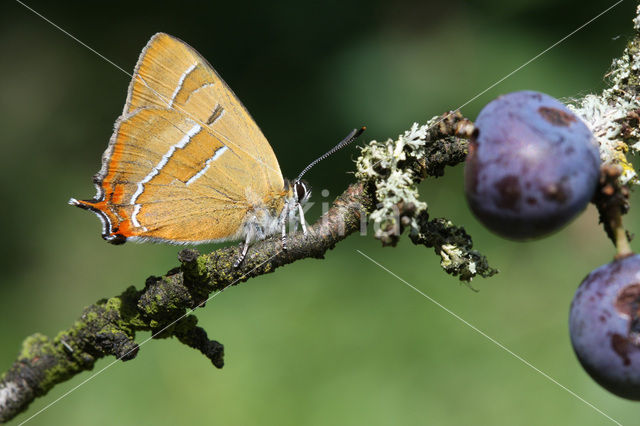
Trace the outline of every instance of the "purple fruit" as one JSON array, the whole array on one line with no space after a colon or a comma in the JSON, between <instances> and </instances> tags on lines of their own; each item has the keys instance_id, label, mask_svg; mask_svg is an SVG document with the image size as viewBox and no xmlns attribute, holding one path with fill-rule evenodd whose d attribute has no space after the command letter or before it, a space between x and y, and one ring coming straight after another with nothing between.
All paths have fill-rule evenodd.
<instances>
[{"instance_id":1,"label":"purple fruit","mask_svg":"<svg viewBox=\"0 0 640 426\"><path fill-rule=\"evenodd\" d=\"M611 392L621 397L640 401L640 255L635 254L599 267L587 276L577 290L571 305L569 323L571 341L576 355L584 368L594 380Z\"/></svg>"},{"instance_id":2,"label":"purple fruit","mask_svg":"<svg viewBox=\"0 0 640 426\"><path fill-rule=\"evenodd\" d=\"M599 176L600 159L597 144L593 135L584 122L557 100L545 94L529 91L520 91L498 97L483 108L475 122L476 132L470 143L465 169L465 191L469 206L477 218L490 230L504 237L518 240L536 238L552 232L566 224L587 206L595 191Z\"/></svg>"}]
</instances>

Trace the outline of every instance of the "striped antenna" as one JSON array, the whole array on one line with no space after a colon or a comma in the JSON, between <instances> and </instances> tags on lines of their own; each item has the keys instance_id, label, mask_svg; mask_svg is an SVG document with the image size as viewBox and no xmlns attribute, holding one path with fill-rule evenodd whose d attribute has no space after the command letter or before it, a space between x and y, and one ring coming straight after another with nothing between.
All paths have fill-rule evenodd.
<instances>
[{"instance_id":1,"label":"striped antenna","mask_svg":"<svg viewBox=\"0 0 640 426\"><path fill-rule=\"evenodd\" d=\"M331 155L337 151L343 148L351 143L355 140L366 130L365 125L359 129L354 129L340 142L334 147L330 150L312 162L299 174L295 181L300 181L302 177L307 171L313 167L318 163Z\"/></svg>"}]
</instances>

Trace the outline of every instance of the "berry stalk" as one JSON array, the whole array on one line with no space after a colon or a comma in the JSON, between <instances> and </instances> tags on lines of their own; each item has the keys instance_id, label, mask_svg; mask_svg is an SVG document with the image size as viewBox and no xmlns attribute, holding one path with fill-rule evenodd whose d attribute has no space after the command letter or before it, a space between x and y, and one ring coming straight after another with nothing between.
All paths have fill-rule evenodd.
<instances>
[{"instance_id":1,"label":"berry stalk","mask_svg":"<svg viewBox=\"0 0 640 426\"><path fill-rule=\"evenodd\" d=\"M602 166L600 179L598 189L594 197L593 202L599 211L600 219L609 238L614 244L616 248L616 259L620 259L633 254L629 241L629 236L623 225L622 216L628 212L629 208L629 191L628 187L620 184L619 178L622 172L621 167L608 164Z\"/></svg>"}]
</instances>

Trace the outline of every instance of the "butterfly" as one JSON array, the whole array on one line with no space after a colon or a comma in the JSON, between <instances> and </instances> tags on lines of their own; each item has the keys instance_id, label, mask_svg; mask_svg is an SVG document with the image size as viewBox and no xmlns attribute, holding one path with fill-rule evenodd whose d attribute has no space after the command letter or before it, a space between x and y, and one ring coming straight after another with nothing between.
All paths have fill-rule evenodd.
<instances>
[{"instance_id":1,"label":"butterfly","mask_svg":"<svg viewBox=\"0 0 640 426\"><path fill-rule=\"evenodd\" d=\"M123 112L114 125L114 131L102 159L102 168L93 178L97 193L92 200L69 199L69 204L91 211L102 221L102 237L110 243L119 244L129 241L143 242L148 241L176 244L195 244L244 239L244 245L235 263L236 267L242 262L251 243L281 231L283 246L286 250L286 223L299 217L303 232L307 233L302 206L311 196L311 187L300 178L315 164L354 140L365 128L354 130L334 148L313 162L292 182L283 178L277 159L269 143L244 106L207 61L191 47L182 41L165 33L158 33L153 36L141 53L133 74Z\"/></svg>"}]
</instances>

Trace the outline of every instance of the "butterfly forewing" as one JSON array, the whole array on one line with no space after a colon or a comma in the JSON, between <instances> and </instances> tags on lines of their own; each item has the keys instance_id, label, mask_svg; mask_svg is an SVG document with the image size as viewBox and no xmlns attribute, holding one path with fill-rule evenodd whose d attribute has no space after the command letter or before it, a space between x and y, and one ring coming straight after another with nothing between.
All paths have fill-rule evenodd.
<instances>
[{"instance_id":1,"label":"butterfly forewing","mask_svg":"<svg viewBox=\"0 0 640 426\"><path fill-rule=\"evenodd\" d=\"M142 53L133 76L123 114L116 123L115 130L103 160L103 168L96 177L98 193L94 201L75 201L79 206L94 210L103 221L105 238L112 240L126 238L159 240L171 242L197 242L223 240L236 237L245 216L256 198L266 200L281 197L284 184L277 160L268 142L244 107L213 69L198 53L183 42L161 32L152 37Z\"/></svg>"},{"instance_id":2,"label":"butterfly forewing","mask_svg":"<svg viewBox=\"0 0 640 426\"><path fill-rule=\"evenodd\" d=\"M210 134L219 140L238 156L247 162L251 163L249 169L255 167L257 162L261 167L261 173L264 178L260 183L266 187L282 189L282 177L277 160L268 142L246 109L226 84L204 58L188 45L180 40L163 33L159 33L152 37L142 53L132 80L124 112L131 112L140 107L155 106L177 110L198 123L207 127Z\"/></svg>"}]
</instances>

